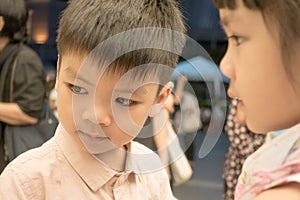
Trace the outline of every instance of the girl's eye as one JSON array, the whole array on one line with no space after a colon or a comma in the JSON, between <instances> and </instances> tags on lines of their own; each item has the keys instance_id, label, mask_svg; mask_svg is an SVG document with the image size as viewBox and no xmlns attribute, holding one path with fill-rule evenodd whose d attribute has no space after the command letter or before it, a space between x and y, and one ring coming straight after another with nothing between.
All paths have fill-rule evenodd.
<instances>
[{"instance_id":1,"label":"girl's eye","mask_svg":"<svg viewBox=\"0 0 300 200\"><path fill-rule=\"evenodd\" d=\"M130 106L136 104L136 102L132 100L124 98L118 97L115 101L119 104L125 106Z\"/></svg>"},{"instance_id":2,"label":"girl's eye","mask_svg":"<svg viewBox=\"0 0 300 200\"><path fill-rule=\"evenodd\" d=\"M236 35L232 35L228 37L228 40L235 40L233 41L237 44L235 45L238 46L242 43L243 40L243 37L242 37Z\"/></svg>"},{"instance_id":3,"label":"girl's eye","mask_svg":"<svg viewBox=\"0 0 300 200\"><path fill-rule=\"evenodd\" d=\"M73 93L78 94L88 94L87 90L86 89L79 86L74 85L70 84L68 86Z\"/></svg>"}]
</instances>

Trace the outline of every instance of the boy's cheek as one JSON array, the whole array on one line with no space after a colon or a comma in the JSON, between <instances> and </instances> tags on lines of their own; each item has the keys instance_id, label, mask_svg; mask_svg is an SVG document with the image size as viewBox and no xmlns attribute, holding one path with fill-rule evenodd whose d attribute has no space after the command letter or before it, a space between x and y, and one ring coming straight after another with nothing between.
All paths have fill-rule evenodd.
<instances>
[{"instance_id":1,"label":"boy's cheek","mask_svg":"<svg viewBox=\"0 0 300 200\"><path fill-rule=\"evenodd\" d=\"M142 128L144 124L149 116L149 114L150 108L147 106L140 106L139 110L134 110L136 111L129 112L130 114L129 118L131 119L131 123L134 124L135 124Z\"/></svg>"},{"instance_id":2,"label":"boy's cheek","mask_svg":"<svg viewBox=\"0 0 300 200\"><path fill-rule=\"evenodd\" d=\"M134 112L132 111L126 110L128 111L123 110L122 112L116 112L114 113L119 113L114 115L114 122L119 129L124 133L132 137L135 137L140 131L143 127L145 120L146 122L147 117L147 113L135 110Z\"/></svg>"}]
</instances>

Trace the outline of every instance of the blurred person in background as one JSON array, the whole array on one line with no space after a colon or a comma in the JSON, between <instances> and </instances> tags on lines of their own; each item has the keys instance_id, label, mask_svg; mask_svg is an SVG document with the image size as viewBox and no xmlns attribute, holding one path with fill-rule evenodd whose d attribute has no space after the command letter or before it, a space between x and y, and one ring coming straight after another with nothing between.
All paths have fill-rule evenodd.
<instances>
[{"instance_id":1,"label":"blurred person in background","mask_svg":"<svg viewBox=\"0 0 300 200\"><path fill-rule=\"evenodd\" d=\"M0 3L0 173L8 162L4 148L4 131L6 124L15 125L24 125L37 123L42 111L44 97L45 95L45 76L43 66L41 61L37 54L25 44L26 38L27 11L25 2L22 0L1 0ZM10 94L10 86L13 85L13 90ZM12 72L13 65L15 65L15 70ZM14 78L11 81L12 73Z\"/></svg>"},{"instance_id":2,"label":"blurred person in background","mask_svg":"<svg viewBox=\"0 0 300 200\"><path fill-rule=\"evenodd\" d=\"M157 107L155 117L148 117L148 118L143 128L138 135L134 140L146 146L152 150L157 153L161 160L169 177L171 188L173 188L172 181L172 176L170 168L170 161L168 153L168 149L166 148L168 144L168 134L167 123L171 123L170 118L170 114L174 112L174 104L175 96L171 93L167 98L164 103L162 107Z\"/></svg>"},{"instance_id":3,"label":"blurred person in background","mask_svg":"<svg viewBox=\"0 0 300 200\"><path fill-rule=\"evenodd\" d=\"M60 118L58 118L57 105L57 93L55 89L55 85L56 75L54 72L48 72L46 76L46 95L48 99L50 108L53 109L53 113L57 120Z\"/></svg>"},{"instance_id":4,"label":"blurred person in background","mask_svg":"<svg viewBox=\"0 0 300 200\"><path fill-rule=\"evenodd\" d=\"M200 108L198 103L198 99L192 93L187 90L185 90L188 83L188 76L184 74L185 75L180 75L177 79L176 84L176 88L174 93L175 97L174 99L175 111L173 112L174 118L173 122L175 129L178 134L182 148L185 150L185 154L192 168L195 166L194 155L195 157L195 144L194 140L197 132L202 126L202 123L200 119Z\"/></svg>"}]
</instances>

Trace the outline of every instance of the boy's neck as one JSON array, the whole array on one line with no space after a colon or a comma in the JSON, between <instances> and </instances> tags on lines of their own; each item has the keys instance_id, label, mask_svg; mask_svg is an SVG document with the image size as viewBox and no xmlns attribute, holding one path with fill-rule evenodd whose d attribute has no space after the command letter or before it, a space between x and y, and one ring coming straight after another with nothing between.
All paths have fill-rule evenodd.
<instances>
[{"instance_id":1,"label":"boy's neck","mask_svg":"<svg viewBox=\"0 0 300 200\"><path fill-rule=\"evenodd\" d=\"M121 172L125 170L126 161L127 153L127 149L125 145L124 144L123 148L119 148L103 153L94 155L100 160L100 161L104 163L109 167L116 171Z\"/></svg>"}]
</instances>

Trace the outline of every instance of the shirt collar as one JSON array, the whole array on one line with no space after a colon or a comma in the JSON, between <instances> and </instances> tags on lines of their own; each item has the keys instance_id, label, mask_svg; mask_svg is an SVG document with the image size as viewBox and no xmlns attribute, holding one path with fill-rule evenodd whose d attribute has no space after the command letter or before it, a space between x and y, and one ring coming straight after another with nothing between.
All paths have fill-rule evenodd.
<instances>
[{"instance_id":1,"label":"shirt collar","mask_svg":"<svg viewBox=\"0 0 300 200\"><path fill-rule=\"evenodd\" d=\"M131 155L132 151L132 145L133 144L129 143L126 145L127 149L127 153L126 158L125 167L124 171L127 173L133 173L131 172L135 173L135 170L133 166L134 166L134 160Z\"/></svg>"},{"instance_id":2,"label":"shirt collar","mask_svg":"<svg viewBox=\"0 0 300 200\"><path fill-rule=\"evenodd\" d=\"M105 166L95 158L89 153L83 149L77 144L69 133L68 134L61 124L59 124L54 137L56 142L61 150L65 157L76 172L91 189L95 192L98 190L114 176L118 173L117 172Z\"/></svg>"},{"instance_id":3,"label":"shirt collar","mask_svg":"<svg viewBox=\"0 0 300 200\"><path fill-rule=\"evenodd\" d=\"M143 145L137 142L132 141L131 143L127 145L128 150L126 160L125 168L125 172L130 173L134 173L138 175L140 174L152 172L159 170L164 168L162 164L160 159L157 154Z\"/></svg>"},{"instance_id":4,"label":"shirt collar","mask_svg":"<svg viewBox=\"0 0 300 200\"><path fill-rule=\"evenodd\" d=\"M69 133L65 130L61 124L59 124L54 137L56 142L64 155L72 167L76 172L91 189L95 192L99 190L103 186L113 177L120 174L114 170L110 168L104 164L92 155L83 149L77 144ZM127 149L127 154L126 158L125 169L122 173L131 174L135 174L137 179L141 181L140 174L152 172L159 170L163 168L163 166L159 158L156 153L140 144L136 142L131 142L126 145Z\"/></svg>"}]
</instances>

